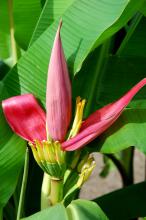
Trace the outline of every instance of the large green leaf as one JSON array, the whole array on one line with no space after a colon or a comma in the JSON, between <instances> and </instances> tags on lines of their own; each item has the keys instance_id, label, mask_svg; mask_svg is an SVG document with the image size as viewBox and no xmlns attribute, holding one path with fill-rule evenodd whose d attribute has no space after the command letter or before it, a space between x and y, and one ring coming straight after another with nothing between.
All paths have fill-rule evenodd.
<instances>
[{"instance_id":1,"label":"large green leaf","mask_svg":"<svg viewBox=\"0 0 146 220\"><path fill-rule=\"evenodd\" d=\"M80 220L90 220L88 219L97 220L108 220L108 219L104 213L99 206L95 203L90 201L78 199L79 200L75 200L67 207L68 219L71 220L75 220L73 219Z\"/></svg>"},{"instance_id":2,"label":"large green leaf","mask_svg":"<svg viewBox=\"0 0 146 220\"><path fill-rule=\"evenodd\" d=\"M122 52L119 57L119 55L110 55L114 52L112 46L116 40L111 39L104 43L102 47L97 49L91 54L83 65L82 69L78 74L73 82L73 90L74 98L79 95L86 98L87 102L85 110L85 116L89 115L93 111L109 103L114 101L120 97L126 92L135 84L143 78L146 77L145 66L145 56L146 52L145 43L145 38L143 30L146 26L146 19L142 17L142 19L135 30L133 29L135 20L134 18L131 25L129 26L127 34L122 43L123 47L122 45ZM145 103L146 94L146 90L144 87L137 95L134 99L130 104L131 107L146 107L146 101ZM131 36L131 30L134 33ZM124 42L126 37L126 45ZM118 36L118 42L119 40L119 34ZM127 39L127 35L129 36Z\"/></svg>"},{"instance_id":3,"label":"large green leaf","mask_svg":"<svg viewBox=\"0 0 146 220\"><path fill-rule=\"evenodd\" d=\"M0 32L0 60L2 59L6 59L10 57L11 53L10 42L10 35L9 18L9 10L8 10L9 8L8 1L2 0L0 2Z\"/></svg>"},{"instance_id":4,"label":"large green leaf","mask_svg":"<svg viewBox=\"0 0 146 220\"><path fill-rule=\"evenodd\" d=\"M107 60L105 60L106 66L105 64L104 69L101 73L96 85L97 90L95 91L96 101L100 107L115 100L118 99L140 80L146 77L145 66L145 57L129 56L120 57L114 56L110 56ZM146 101L145 103L146 94L146 88L143 88L136 96L134 99L135 101L129 105L132 107L146 107Z\"/></svg>"},{"instance_id":5,"label":"large green leaf","mask_svg":"<svg viewBox=\"0 0 146 220\"><path fill-rule=\"evenodd\" d=\"M23 140L19 138L15 135L12 135L11 137L3 147L1 147L0 152L0 180L1 178L0 187L0 208L4 207L10 197L13 193L15 189L19 175L21 169L24 161L25 149L25 144Z\"/></svg>"},{"instance_id":6,"label":"large green leaf","mask_svg":"<svg viewBox=\"0 0 146 220\"><path fill-rule=\"evenodd\" d=\"M62 33L63 45L68 62L71 72L76 73L80 69L83 62L95 44L95 42L97 43L100 37L100 43L102 43L100 36L104 33L107 33L106 37L108 38L110 36L129 20L141 2L134 1L122 0L119 1L113 0L104 1L94 0L90 1L85 0L81 1L76 1L67 9L63 15L63 21L64 21L61 34ZM49 58L52 45L58 22L56 21L38 38L32 46L19 61L17 66L11 71L5 79L5 83L7 87L11 92L12 95L31 92L35 95L45 103L45 97L46 77ZM126 10L127 14L122 16L122 14L127 5L129 9L128 2L131 6L129 11ZM114 22L116 26L113 30L113 27ZM117 22L120 17L120 23ZM105 40L105 37L102 39ZM109 29L111 26L111 30Z\"/></svg>"},{"instance_id":7,"label":"large green leaf","mask_svg":"<svg viewBox=\"0 0 146 220\"><path fill-rule=\"evenodd\" d=\"M146 127L146 109L126 109L117 121L106 131L99 137L99 141L97 144L100 149L101 147L101 152L106 153L114 153L129 147L130 146L134 146L136 147L143 152L146 153L146 137L145 133Z\"/></svg>"},{"instance_id":8,"label":"large green leaf","mask_svg":"<svg viewBox=\"0 0 146 220\"><path fill-rule=\"evenodd\" d=\"M46 209L31 216L26 218L23 218L23 220L41 220L39 219L46 220L50 219L55 220L90 220L88 219L97 220L109 220L97 204L93 202L84 200L74 200L65 210L65 207L61 204L57 204L56 206Z\"/></svg>"},{"instance_id":9,"label":"large green leaf","mask_svg":"<svg viewBox=\"0 0 146 220\"><path fill-rule=\"evenodd\" d=\"M121 44L120 48L118 49L117 54L121 56L127 56L146 57L146 44L145 46L146 33L142 31L146 28L146 18L144 17L140 14L138 14L135 18L135 22L133 20L133 23L135 24L131 25L131 30L129 29L128 37L125 37L122 43ZM136 24L136 28L134 27ZM137 23L138 21L138 24L135 23Z\"/></svg>"},{"instance_id":10,"label":"large green leaf","mask_svg":"<svg viewBox=\"0 0 146 220\"><path fill-rule=\"evenodd\" d=\"M145 0L143 4L140 9L140 10L144 15L145 17L146 15L146 0Z\"/></svg>"},{"instance_id":11,"label":"large green leaf","mask_svg":"<svg viewBox=\"0 0 146 220\"><path fill-rule=\"evenodd\" d=\"M85 109L85 118L92 112L105 105L118 99L140 80L146 76L145 65L145 58L141 57L123 57L111 56L111 55L107 58L103 57L102 65L98 70L100 57L99 55L99 51L97 48L88 58L83 66L82 70L77 75L73 83L73 92L74 100L76 96L81 96L82 98L86 98L87 101ZM146 88L144 87L133 99L129 106L132 108L146 108Z\"/></svg>"},{"instance_id":12,"label":"large green leaf","mask_svg":"<svg viewBox=\"0 0 146 220\"><path fill-rule=\"evenodd\" d=\"M124 22L129 19L130 14L134 13L135 11L135 13L139 11L139 7L140 9L144 3L145 0L143 1L129 1L129 3L127 7L125 9L123 13L123 17L122 15L109 29L108 28L106 32L103 32L103 33L95 44L93 48L94 48L106 39L107 39L107 36L111 36L112 33L116 33L117 29L117 26L121 25L120 26L122 27Z\"/></svg>"},{"instance_id":13,"label":"large green leaf","mask_svg":"<svg viewBox=\"0 0 146 220\"><path fill-rule=\"evenodd\" d=\"M146 216L146 208L145 210L146 204L146 182L142 182L119 190L113 192L105 195L94 200L96 202L97 202L111 220L128 220Z\"/></svg>"},{"instance_id":14,"label":"large green leaf","mask_svg":"<svg viewBox=\"0 0 146 220\"><path fill-rule=\"evenodd\" d=\"M49 25L53 23L58 17L60 17L71 4L71 3L75 1L76 0L54 0L56 1L50 0L46 0L46 2L43 9L37 24L31 40L31 44L47 29Z\"/></svg>"},{"instance_id":15,"label":"large green leaf","mask_svg":"<svg viewBox=\"0 0 146 220\"><path fill-rule=\"evenodd\" d=\"M26 218L23 218L23 220L41 220L39 219L44 220L49 220L47 219L56 220L60 220L58 219L64 220L68 220L65 208L62 204L57 204L57 205L51 208L46 209L31 216Z\"/></svg>"},{"instance_id":16,"label":"large green leaf","mask_svg":"<svg viewBox=\"0 0 146 220\"><path fill-rule=\"evenodd\" d=\"M26 49L28 45L33 32L37 21L39 17L41 10L41 4L39 0L27 0L23 1L15 0L13 2L14 7L13 8L14 19L15 37L19 45L24 49Z\"/></svg>"}]
</instances>

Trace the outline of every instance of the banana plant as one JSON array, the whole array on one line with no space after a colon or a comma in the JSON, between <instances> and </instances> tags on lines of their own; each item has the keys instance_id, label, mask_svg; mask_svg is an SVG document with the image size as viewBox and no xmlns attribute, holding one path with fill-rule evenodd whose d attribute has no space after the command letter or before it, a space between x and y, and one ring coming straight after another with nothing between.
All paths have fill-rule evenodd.
<instances>
[{"instance_id":1,"label":"banana plant","mask_svg":"<svg viewBox=\"0 0 146 220\"><path fill-rule=\"evenodd\" d=\"M134 0L106 1L69 0L35 1L1 0L0 4L3 9L0 13L0 23L6 25L1 25L0 30L1 35L0 50L1 63L0 70L1 75L0 90L1 105L0 112L1 123L0 172L1 181L0 186L0 219L46 219L50 218L54 220L61 219L93 219L97 220L120 219L126 220L146 216L144 193L145 183L135 184L134 179L133 161L135 146L145 154L146 150L145 128L146 124L146 87L145 58L146 54L144 29L146 25L146 5L144 0L138 1ZM123 189L103 196L90 201L80 199L79 193L83 185L90 177L96 165L92 152L99 152L113 162L121 175Z\"/></svg>"}]
</instances>

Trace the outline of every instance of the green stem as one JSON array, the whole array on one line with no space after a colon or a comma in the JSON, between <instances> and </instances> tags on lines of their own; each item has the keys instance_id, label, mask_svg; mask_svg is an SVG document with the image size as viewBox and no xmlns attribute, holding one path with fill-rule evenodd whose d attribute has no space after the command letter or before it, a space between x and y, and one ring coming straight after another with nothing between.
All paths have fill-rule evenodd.
<instances>
[{"instance_id":1,"label":"green stem","mask_svg":"<svg viewBox=\"0 0 146 220\"><path fill-rule=\"evenodd\" d=\"M51 205L55 205L57 203L62 201L63 197L63 180L53 179L51 177L51 186L50 197Z\"/></svg>"},{"instance_id":2,"label":"green stem","mask_svg":"<svg viewBox=\"0 0 146 220\"><path fill-rule=\"evenodd\" d=\"M21 187L23 175L23 173L21 173L18 180L17 185L17 186L13 195L14 206L16 211L17 214L17 212L19 203L19 199L20 195Z\"/></svg>"},{"instance_id":3,"label":"green stem","mask_svg":"<svg viewBox=\"0 0 146 220\"><path fill-rule=\"evenodd\" d=\"M18 209L17 216L17 220L21 220L20 219L22 216L23 205L24 205L25 194L27 182L28 173L29 161L29 152L28 148L26 149L25 158L24 169L22 183L20 195Z\"/></svg>"},{"instance_id":4,"label":"green stem","mask_svg":"<svg viewBox=\"0 0 146 220\"><path fill-rule=\"evenodd\" d=\"M11 45L12 53L13 65L16 64L17 60L18 60L18 52L17 48L18 50L14 36L14 27L13 12L13 0L8 0L8 7L9 17L10 31L10 35Z\"/></svg>"},{"instance_id":5,"label":"green stem","mask_svg":"<svg viewBox=\"0 0 146 220\"><path fill-rule=\"evenodd\" d=\"M110 46L110 44L111 40L107 40L101 47L100 54L98 57L97 67L96 68L94 77L92 82L92 86L90 92L88 101L85 111L85 116L88 116L90 112L92 105L92 103L96 88L97 88L97 81L101 80L100 79L101 73L103 70L103 64L105 67L105 57L107 56Z\"/></svg>"},{"instance_id":6,"label":"green stem","mask_svg":"<svg viewBox=\"0 0 146 220\"><path fill-rule=\"evenodd\" d=\"M50 176L48 174L44 173L43 182L42 181L41 196L41 210L42 210L48 207L49 205L50 207L50 197L49 199L50 193L50 189L51 191L50 186Z\"/></svg>"},{"instance_id":7,"label":"green stem","mask_svg":"<svg viewBox=\"0 0 146 220\"><path fill-rule=\"evenodd\" d=\"M123 50L126 46L129 41L130 38L132 37L133 33L135 30L140 21L143 16L142 14L138 13L135 18L128 30L128 31L118 50L117 51L116 55L120 56Z\"/></svg>"}]
</instances>

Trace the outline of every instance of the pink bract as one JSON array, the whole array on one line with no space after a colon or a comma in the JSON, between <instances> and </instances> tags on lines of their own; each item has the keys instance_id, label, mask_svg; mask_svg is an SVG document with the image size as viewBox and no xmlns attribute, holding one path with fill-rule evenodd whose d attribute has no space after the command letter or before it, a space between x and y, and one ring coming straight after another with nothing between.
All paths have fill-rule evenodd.
<instances>
[{"instance_id":1,"label":"pink bract","mask_svg":"<svg viewBox=\"0 0 146 220\"><path fill-rule=\"evenodd\" d=\"M67 130L69 126L71 118L71 86L66 62L62 46L60 35L61 22L60 21L59 27L56 34L50 60L48 72L47 90L46 95L46 100L47 122L47 126L49 135L55 140L63 141L67 132Z\"/></svg>"}]
</instances>

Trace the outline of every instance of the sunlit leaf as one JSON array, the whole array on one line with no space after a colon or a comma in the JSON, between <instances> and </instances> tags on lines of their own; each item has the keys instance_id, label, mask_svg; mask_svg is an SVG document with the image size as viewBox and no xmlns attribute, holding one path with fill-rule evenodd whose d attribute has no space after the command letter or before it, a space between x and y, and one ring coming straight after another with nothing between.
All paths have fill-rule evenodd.
<instances>
[{"instance_id":1,"label":"sunlit leaf","mask_svg":"<svg viewBox=\"0 0 146 220\"><path fill-rule=\"evenodd\" d=\"M1 147L0 152L0 177L1 181L0 186L0 208L4 207L8 200L10 198L14 191L17 183L20 172L21 169L24 161L25 149L25 145L24 141L16 136L17 135L12 135L11 137L3 147Z\"/></svg>"},{"instance_id":2,"label":"sunlit leaf","mask_svg":"<svg viewBox=\"0 0 146 220\"><path fill-rule=\"evenodd\" d=\"M0 40L0 60L6 59L10 57L11 56L10 39L10 28L9 21L10 23L9 18L9 6L8 1L2 0L0 2L0 37L1 35Z\"/></svg>"},{"instance_id":3,"label":"sunlit leaf","mask_svg":"<svg viewBox=\"0 0 146 220\"><path fill-rule=\"evenodd\" d=\"M54 0L56 1L50 0L46 0L46 2L43 9L37 24L31 40L31 44L47 29L50 24L51 24L65 12L65 10L76 0Z\"/></svg>"},{"instance_id":4,"label":"sunlit leaf","mask_svg":"<svg viewBox=\"0 0 146 220\"><path fill-rule=\"evenodd\" d=\"M1 210L5 205L13 193L16 187L16 186L20 172L21 169L23 165L25 153L25 149L26 143L12 132L7 123L5 119L1 107L0 110L0 159L0 208ZM5 89L3 84L1 82L0 86L1 90L1 99L3 96L3 98L7 96L8 95L6 90Z\"/></svg>"},{"instance_id":5,"label":"sunlit leaf","mask_svg":"<svg viewBox=\"0 0 146 220\"><path fill-rule=\"evenodd\" d=\"M33 32L38 19L41 12L41 4L39 0L24 0L26 1L13 0L13 9L14 21L15 37L17 41L18 44L24 49L26 49L28 45Z\"/></svg>"},{"instance_id":6,"label":"sunlit leaf","mask_svg":"<svg viewBox=\"0 0 146 220\"><path fill-rule=\"evenodd\" d=\"M74 200L65 210L65 208L62 204L58 204L53 207L46 209L31 216L26 218L23 218L23 220L38 220L43 219L41 220L46 220L50 219L55 220L61 219L62 220L90 220L88 219L97 220L109 220L97 204L93 202L84 200Z\"/></svg>"},{"instance_id":7,"label":"sunlit leaf","mask_svg":"<svg viewBox=\"0 0 146 220\"><path fill-rule=\"evenodd\" d=\"M67 207L68 219L71 220L75 220L73 219L80 220L87 220L91 219L96 220L108 220L108 219L104 213L98 205L93 202L85 200L77 199L79 200L75 200Z\"/></svg>"},{"instance_id":8,"label":"sunlit leaf","mask_svg":"<svg viewBox=\"0 0 146 220\"><path fill-rule=\"evenodd\" d=\"M139 8L139 4L134 1L122 0L119 1L113 0L100 1L94 0L90 1L85 0L74 2L65 12L62 17L63 17L63 24L61 33L66 56L67 57L70 71L75 74L81 67L83 62L93 47L100 37L100 43L102 43L101 36L105 32L103 40L105 40L105 33L107 38L113 34L123 26L131 17L135 11L135 10ZM17 65L8 75L5 79L5 83L7 87L7 89L11 91L11 95L16 95L16 94L32 92L35 95L45 103L45 96L46 78L49 59L50 53L52 46L58 22L56 21L40 36L20 60ZM127 7L129 8L128 2L131 5L130 9L126 11L122 17L123 10ZM115 28L112 27L115 22ZM118 21L119 17L120 19L119 24Z\"/></svg>"}]
</instances>

